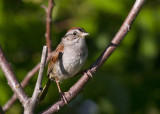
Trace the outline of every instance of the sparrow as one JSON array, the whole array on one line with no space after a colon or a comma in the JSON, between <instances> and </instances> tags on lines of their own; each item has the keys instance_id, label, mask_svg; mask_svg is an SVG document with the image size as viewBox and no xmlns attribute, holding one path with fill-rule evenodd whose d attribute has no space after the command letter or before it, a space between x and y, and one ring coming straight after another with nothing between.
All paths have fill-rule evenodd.
<instances>
[{"instance_id":1,"label":"sparrow","mask_svg":"<svg viewBox=\"0 0 160 114\"><path fill-rule=\"evenodd\" d=\"M67 101L63 93L60 88L59 83L66 79L70 78L77 74L83 66L88 56L88 49L84 38L90 34L86 32L85 31L83 28L79 27L74 27L70 29L69 29L65 35L62 39L60 43L57 47L53 53L49 63L48 66L48 68L47 75L49 79L48 82L52 82L50 81L53 80L56 82L60 95L65 103L67 104ZM49 83L48 85L50 85Z\"/></svg>"}]
</instances>

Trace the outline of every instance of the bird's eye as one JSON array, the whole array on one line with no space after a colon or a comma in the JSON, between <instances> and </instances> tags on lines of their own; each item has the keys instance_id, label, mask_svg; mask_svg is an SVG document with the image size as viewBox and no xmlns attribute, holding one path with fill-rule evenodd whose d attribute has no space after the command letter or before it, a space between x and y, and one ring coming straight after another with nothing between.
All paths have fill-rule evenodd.
<instances>
[{"instance_id":1,"label":"bird's eye","mask_svg":"<svg viewBox=\"0 0 160 114\"><path fill-rule=\"evenodd\" d=\"M73 35L77 35L77 32L75 31L74 30Z\"/></svg>"}]
</instances>

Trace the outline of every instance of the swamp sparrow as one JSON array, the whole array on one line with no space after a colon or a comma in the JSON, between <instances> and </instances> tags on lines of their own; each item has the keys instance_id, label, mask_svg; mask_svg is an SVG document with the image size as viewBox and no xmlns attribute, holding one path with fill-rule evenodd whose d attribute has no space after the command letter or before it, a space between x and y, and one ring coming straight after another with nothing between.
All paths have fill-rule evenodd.
<instances>
[{"instance_id":1,"label":"swamp sparrow","mask_svg":"<svg viewBox=\"0 0 160 114\"><path fill-rule=\"evenodd\" d=\"M82 67L84 64L87 58L88 54L88 50L87 46L85 42L85 36L89 35L89 33L86 33L83 28L78 27L74 27L70 29L69 29L66 34L62 39L60 43L57 47L55 51L53 53L48 66L47 76L49 77L49 80L55 80L57 84L59 92L65 103L67 104L67 101L62 92L59 85L59 82L65 79L71 78L72 77L79 72Z\"/></svg>"}]
</instances>

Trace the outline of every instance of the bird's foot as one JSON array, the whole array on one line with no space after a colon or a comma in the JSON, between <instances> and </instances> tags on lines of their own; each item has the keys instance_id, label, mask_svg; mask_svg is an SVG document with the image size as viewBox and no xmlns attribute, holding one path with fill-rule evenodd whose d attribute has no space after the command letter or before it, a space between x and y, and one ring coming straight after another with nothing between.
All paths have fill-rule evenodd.
<instances>
[{"instance_id":1,"label":"bird's foot","mask_svg":"<svg viewBox=\"0 0 160 114\"><path fill-rule=\"evenodd\" d=\"M91 70L90 69L88 70L84 70L82 73L90 77L90 78L94 78L93 77Z\"/></svg>"},{"instance_id":2,"label":"bird's foot","mask_svg":"<svg viewBox=\"0 0 160 114\"><path fill-rule=\"evenodd\" d=\"M65 94L68 92L63 93L62 91L60 94L60 95L65 104L69 105L68 104L67 99L66 100Z\"/></svg>"}]
</instances>

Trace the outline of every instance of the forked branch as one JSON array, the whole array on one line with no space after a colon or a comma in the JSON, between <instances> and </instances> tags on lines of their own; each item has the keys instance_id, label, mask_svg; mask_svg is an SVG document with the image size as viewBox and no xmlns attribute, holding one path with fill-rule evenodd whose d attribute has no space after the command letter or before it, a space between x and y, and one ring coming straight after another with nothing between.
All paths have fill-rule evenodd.
<instances>
[{"instance_id":1,"label":"forked branch","mask_svg":"<svg viewBox=\"0 0 160 114\"><path fill-rule=\"evenodd\" d=\"M29 71L21 83L21 85L23 88L27 86L29 82L36 73L36 71L37 73L40 67L40 63L39 63L30 71ZM3 105L3 110L6 112L13 104L17 99L16 94L14 93L11 98L11 100L10 98L4 106ZM48 55L47 62L48 62L53 52L52 53Z\"/></svg>"},{"instance_id":2,"label":"forked branch","mask_svg":"<svg viewBox=\"0 0 160 114\"><path fill-rule=\"evenodd\" d=\"M43 5L40 7L44 8L44 9L46 12L46 31L45 36L46 40L46 44L48 48L48 57L47 61L49 60L51 56L50 57L52 49L51 48L51 33L52 17L52 10L54 6L55 5L54 0L49 0L48 7L47 7ZM29 72L28 73L25 77L23 81L22 80L21 84L23 88L27 86L26 85L30 82L29 81L39 69L40 67L40 63L38 64ZM11 100L10 98L4 106L3 105L3 110L6 111L11 107L16 100L17 98L15 94L13 96L12 94Z\"/></svg>"},{"instance_id":3,"label":"forked branch","mask_svg":"<svg viewBox=\"0 0 160 114\"><path fill-rule=\"evenodd\" d=\"M47 50L47 46L44 46L43 48L41 60L40 68L38 77L37 82L35 86L35 87L32 97L30 98L28 103L27 106L24 107L24 114L33 114L34 111L38 101L38 97L42 90L42 82L43 76L44 68L46 64L47 54L48 53Z\"/></svg>"}]
</instances>

